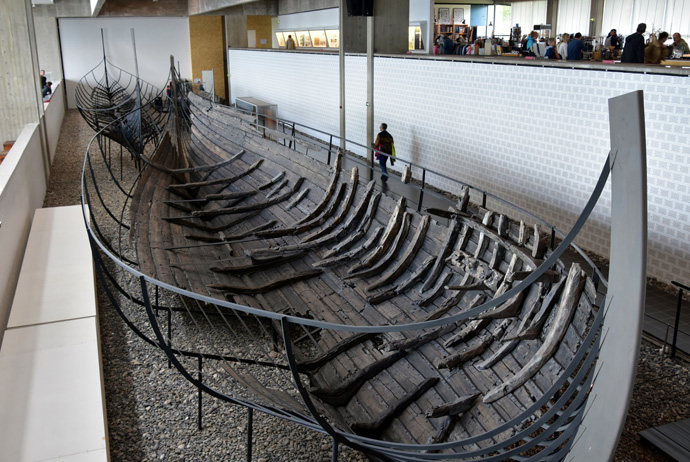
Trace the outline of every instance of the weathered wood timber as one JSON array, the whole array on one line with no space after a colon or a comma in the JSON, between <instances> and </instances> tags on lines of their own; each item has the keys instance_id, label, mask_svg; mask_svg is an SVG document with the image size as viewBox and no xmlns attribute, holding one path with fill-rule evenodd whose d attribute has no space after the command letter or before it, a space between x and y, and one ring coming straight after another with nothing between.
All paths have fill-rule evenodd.
<instances>
[{"instance_id":1,"label":"weathered wood timber","mask_svg":"<svg viewBox=\"0 0 690 462\"><path fill-rule=\"evenodd\" d=\"M583 289L585 280L580 264L574 263L570 269L564 289L563 300L551 328L539 350L525 366L515 375L483 396L483 402L488 403L496 401L526 382L548 361L558 348L577 306L579 296Z\"/></svg>"},{"instance_id":2,"label":"weathered wood timber","mask_svg":"<svg viewBox=\"0 0 690 462\"><path fill-rule=\"evenodd\" d=\"M407 351L398 351L376 361L361 369L347 380L331 388L320 388L312 389L311 393L330 405L337 406L345 405L357 392L364 383L402 358L407 354Z\"/></svg>"}]
</instances>

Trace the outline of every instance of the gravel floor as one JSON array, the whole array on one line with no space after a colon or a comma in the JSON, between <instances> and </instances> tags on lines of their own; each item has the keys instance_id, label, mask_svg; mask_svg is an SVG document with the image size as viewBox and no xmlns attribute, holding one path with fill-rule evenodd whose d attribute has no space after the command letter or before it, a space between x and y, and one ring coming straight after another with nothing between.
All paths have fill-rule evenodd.
<instances>
[{"instance_id":1,"label":"gravel floor","mask_svg":"<svg viewBox=\"0 0 690 462\"><path fill-rule=\"evenodd\" d=\"M247 410L204 395L203 402L203 429L199 430L197 424L197 391L174 368L170 369L162 352L146 344L134 335L111 307L101 286L98 293L110 452L112 461L196 460L201 461L243 461L247 455ZM667 461L660 451L641 443L637 433L646 428L683 419L690 418L690 368L683 361L664 358L657 346L643 342L632 404L614 461ZM331 457L331 440L324 435L261 413L254 413L253 459L261 462L278 461L329 461ZM80 176L86 147L93 134L76 110L69 110L65 117L44 205L50 207L79 204L80 199ZM359 461L366 460L360 453L341 447L338 461Z\"/></svg>"}]
</instances>

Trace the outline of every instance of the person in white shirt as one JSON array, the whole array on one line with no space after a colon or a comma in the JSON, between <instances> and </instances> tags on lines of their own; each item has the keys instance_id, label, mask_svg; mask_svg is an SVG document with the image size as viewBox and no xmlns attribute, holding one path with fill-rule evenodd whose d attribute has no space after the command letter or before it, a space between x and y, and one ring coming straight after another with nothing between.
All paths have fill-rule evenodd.
<instances>
[{"instance_id":1,"label":"person in white shirt","mask_svg":"<svg viewBox=\"0 0 690 462\"><path fill-rule=\"evenodd\" d=\"M561 39L557 49L560 56L560 59L565 60L567 59L568 42L570 41L570 35L567 33L563 33Z\"/></svg>"}]
</instances>

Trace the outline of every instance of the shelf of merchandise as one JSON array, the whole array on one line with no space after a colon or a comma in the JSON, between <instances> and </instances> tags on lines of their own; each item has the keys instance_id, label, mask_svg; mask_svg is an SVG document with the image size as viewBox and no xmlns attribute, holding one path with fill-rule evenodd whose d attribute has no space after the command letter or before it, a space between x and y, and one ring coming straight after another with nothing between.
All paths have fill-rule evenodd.
<instances>
[{"instance_id":1,"label":"shelf of merchandise","mask_svg":"<svg viewBox=\"0 0 690 462\"><path fill-rule=\"evenodd\" d=\"M450 34L453 41L455 41L459 36L463 36L467 39L469 37L470 29L469 25L461 24L436 24L436 36Z\"/></svg>"}]
</instances>

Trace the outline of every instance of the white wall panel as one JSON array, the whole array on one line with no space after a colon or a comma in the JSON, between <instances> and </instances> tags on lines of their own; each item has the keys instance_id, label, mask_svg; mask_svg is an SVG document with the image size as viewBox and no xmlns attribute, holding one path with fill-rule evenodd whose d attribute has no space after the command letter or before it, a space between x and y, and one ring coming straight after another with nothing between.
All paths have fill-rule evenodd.
<instances>
[{"instance_id":1,"label":"white wall panel","mask_svg":"<svg viewBox=\"0 0 690 462\"><path fill-rule=\"evenodd\" d=\"M559 0L558 5L558 21L556 34L570 33L571 35L577 32L581 32L585 36L589 34L589 23L591 4L591 0Z\"/></svg>"},{"instance_id":2,"label":"white wall panel","mask_svg":"<svg viewBox=\"0 0 690 462\"><path fill-rule=\"evenodd\" d=\"M666 281L673 279L690 281L690 190L690 168L686 161L690 153L690 78L639 74L522 66L504 66L456 61L378 57L375 61L375 124L386 122L396 142L397 156L492 192L568 231L586 202L600 172L609 149L608 98L639 89L644 91L648 157L649 205L649 274ZM337 78L337 57L311 54L229 50L233 94L255 96L277 104L280 116L334 133L338 133ZM348 56L346 61L347 95L347 137L364 145L366 137L366 77L364 56ZM600 254L608 255L610 202L608 188L578 241L585 248ZM426 175L433 184L456 193L458 188L439 176ZM321 71L322 78L314 80L314 71ZM419 177L419 169L413 169L413 174Z\"/></svg>"},{"instance_id":3,"label":"white wall panel","mask_svg":"<svg viewBox=\"0 0 690 462\"><path fill-rule=\"evenodd\" d=\"M59 22L64 71L69 108L75 108L74 99L75 86L84 75L102 62L103 52L101 41L101 28L105 34L105 51L107 59L113 64L135 75L135 62L131 32L134 28L140 78L161 89L166 87L170 66L170 56L174 55L176 67L179 61L181 77L191 79L191 54L188 18L171 17L141 18L120 17L116 18L60 18Z\"/></svg>"}]
</instances>

